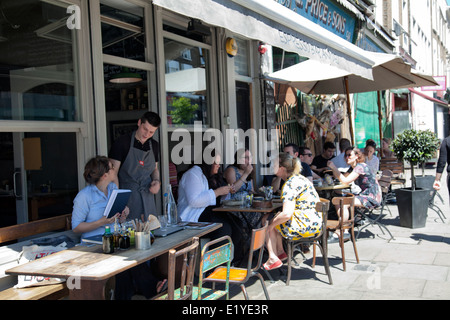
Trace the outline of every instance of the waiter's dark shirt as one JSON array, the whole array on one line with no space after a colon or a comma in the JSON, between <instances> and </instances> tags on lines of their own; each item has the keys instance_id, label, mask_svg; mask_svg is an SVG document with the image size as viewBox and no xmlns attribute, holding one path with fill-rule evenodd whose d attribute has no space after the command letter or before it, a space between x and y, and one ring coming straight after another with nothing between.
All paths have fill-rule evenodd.
<instances>
[{"instance_id":1,"label":"waiter's dark shirt","mask_svg":"<svg viewBox=\"0 0 450 320\"><path fill-rule=\"evenodd\" d=\"M131 133L120 136L121 137L115 140L111 147L109 154L109 158L119 161L123 164L128 154L130 147ZM152 148L155 159L155 162L159 162L159 143L152 138L148 139L143 145L138 139L134 138L134 143L133 147L143 151L148 151Z\"/></svg>"},{"instance_id":2,"label":"waiter's dark shirt","mask_svg":"<svg viewBox=\"0 0 450 320\"><path fill-rule=\"evenodd\" d=\"M450 164L450 135L443 140L441 144L439 157L436 170L437 173L441 173L443 172L446 165L446 164ZM447 172L450 173L450 166L447 166Z\"/></svg>"}]
</instances>

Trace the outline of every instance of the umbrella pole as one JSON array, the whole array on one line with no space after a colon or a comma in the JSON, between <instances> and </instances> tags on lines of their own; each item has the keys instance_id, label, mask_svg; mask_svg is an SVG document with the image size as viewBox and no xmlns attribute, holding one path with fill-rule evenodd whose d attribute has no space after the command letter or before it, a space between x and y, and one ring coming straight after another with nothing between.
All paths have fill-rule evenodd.
<instances>
[{"instance_id":1,"label":"umbrella pole","mask_svg":"<svg viewBox=\"0 0 450 320\"><path fill-rule=\"evenodd\" d=\"M349 126L351 138L352 145L354 146L354 140L353 125L351 112L350 101L349 91L348 82L348 76L344 77L345 87L346 94L347 98L347 110L349 122Z\"/></svg>"},{"instance_id":2,"label":"umbrella pole","mask_svg":"<svg viewBox=\"0 0 450 320\"><path fill-rule=\"evenodd\" d=\"M379 148L380 150L380 158L383 157L382 139L383 137L382 123L382 119L381 100L381 95L380 91L377 91L377 95L378 111L379 128L380 142Z\"/></svg>"}]
</instances>

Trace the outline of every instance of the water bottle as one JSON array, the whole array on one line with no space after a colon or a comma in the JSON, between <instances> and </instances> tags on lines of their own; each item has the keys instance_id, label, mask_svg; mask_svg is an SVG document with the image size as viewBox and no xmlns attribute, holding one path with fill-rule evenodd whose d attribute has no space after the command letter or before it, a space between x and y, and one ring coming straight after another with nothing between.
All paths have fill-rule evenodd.
<instances>
[{"instance_id":1,"label":"water bottle","mask_svg":"<svg viewBox=\"0 0 450 320\"><path fill-rule=\"evenodd\" d=\"M168 225L176 225L178 222L177 210L177 206L174 198L172 192L171 186L170 183L167 187L167 191L164 195L164 202L165 214L167 218L167 221Z\"/></svg>"}]
</instances>

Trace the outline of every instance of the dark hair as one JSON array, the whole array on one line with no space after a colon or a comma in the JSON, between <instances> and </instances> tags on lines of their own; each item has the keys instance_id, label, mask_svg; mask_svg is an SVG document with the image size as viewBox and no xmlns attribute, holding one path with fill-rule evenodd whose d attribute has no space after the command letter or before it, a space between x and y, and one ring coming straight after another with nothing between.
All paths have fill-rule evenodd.
<instances>
[{"instance_id":1,"label":"dark hair","mask_svg":"<svg viewBox=\"0 0 450 320\"><path fill-rule=\"evenodd\" d=\"M351 143L349 139L343 138L341 140L340 138L339 144L339 148L341 152L347 148L351 146Z\"/></svg>"},{"instance_id":2,"label":"dark hair","mask_svg":"<svg viewBox=\"0 0 450 320\"><path fill-rule=\"evenodd\" d=\"M149 111L145 113L144 113L140 119L142 124L143 123L147 122L151 125L155 127L159 127L161 123L161 119L157 113Z\"/></svg>"},{"instance_id":3,"label":"dark hair","mask_svg":"<svg viewBox=\"0 0 450 320\"><path fill-rule=\"evenodd\" d=\"M207 163L204 158L203 156L202 159L202 163L200 166L201 169L208 181L209 188L214 189L226 185L224 177L223 179L223 174L220 167L217 174L211 175L211 170L213 163ZM221 155L212 150L211 154L214 158L218 155Z\"/></svg>"},{"instance_id":4,"label":"dark hair","mask_svg":"<svg viewBox=\"0 0 450 320\"><path fill-rule=\"evenodd\" d=\"M300 156L300 153L299 146L293 143L289 143L285 145L284 148L288 147L292 147L293 148L293 152L296 153L298 153Z\"/></svg>"},{"instance_id":5,"label":"dark hair","mask_svg":"<svg viewBox=\"0 0 450 320\"><path fill-rule=\"evenodd\" d=\"M366 158L364 154L359 148L349 147L345 149L345 152L349 151L353 151L357 157L357 162L360 163L364 163Z\"/></svg>"},{"instance_id":6,"label":"dark hair","mask_svg":"<svg viewBox=\"0 0 450 320\"><path fill-rule=\"evenodd\" d=\"M303 146L300 146L299 149L299 155L304 155L306 150L312 151L311 150L311 149L307 147Z\"/></svg>"},{"instance_id":7,"label":"dark hair","mask_svg":"<svg viewBox=\"0 0 450 320\"><path fill-rule=\"evenodd\" d=\"M373 139L369 139L366 141L366 145L365 147L371 146L372 147L375 149L376 149L376 144L374 140Z\"/></svg>"},{"instance_id":8,"label":"dark hair","mask_svg":"<svg viewBox=\"0 0 450 320\"><path fill-rule=\"evenodd\" d=\"M323 150L332 149L336 149L336 146L334 145L335 144L329 141L325 142L325 143L323 147Z\"/></svg>"},{"instance_id":9,"label":"dark hair","mask_svg":"<svg viewBox=\"0 0 450 320\"><path fill-rule=\"evenodd\" d=\"M108 158L104 156L97 156L91 159L86 163L83 175L86 182L90 184L95 184L99 181L102 176L110 170L110 165L109 167L110 162L109 158Z\"/></svg>"}]
</instances>

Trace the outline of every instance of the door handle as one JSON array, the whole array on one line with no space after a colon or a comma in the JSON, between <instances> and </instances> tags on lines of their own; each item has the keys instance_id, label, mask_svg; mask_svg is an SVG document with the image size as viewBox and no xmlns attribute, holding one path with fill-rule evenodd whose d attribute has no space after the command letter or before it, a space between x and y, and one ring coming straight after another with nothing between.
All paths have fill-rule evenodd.
<instances>
[{"instance_id":1,"label":"door handle","mask_svg":"<svg viewBox=\"0 0 450 320\"><path fill-rule=\"evenodd\" d=\"M19 173L19 178L20 176L20 171L15 171L13 175L13 187L14 195L16 198L20 198L23 196L17 194L17 190L19 189L17 185L16 178L16 177ZM19 187L21 184L20 182Z\"/></svg>"}]
</instances>

